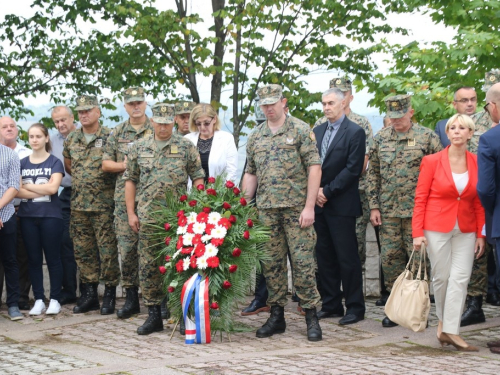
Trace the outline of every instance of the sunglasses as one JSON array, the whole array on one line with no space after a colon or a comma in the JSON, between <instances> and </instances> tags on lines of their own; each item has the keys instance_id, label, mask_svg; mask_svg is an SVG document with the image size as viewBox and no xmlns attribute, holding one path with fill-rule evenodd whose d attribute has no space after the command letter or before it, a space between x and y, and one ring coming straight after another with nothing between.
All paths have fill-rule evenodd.
<instances>
[{"instance_id":1,"label":"sunglasses","mask_svg":"<svg viewBox=\"0 0 500 375\"><path fill-rule=\"evenodd\" d=\"M198 122L194 124L198 127L200 127L202 126L206 127L210 126L213 120L213 117L211 120L203 122L204 123Z\"/></svg>"}]
</instances>

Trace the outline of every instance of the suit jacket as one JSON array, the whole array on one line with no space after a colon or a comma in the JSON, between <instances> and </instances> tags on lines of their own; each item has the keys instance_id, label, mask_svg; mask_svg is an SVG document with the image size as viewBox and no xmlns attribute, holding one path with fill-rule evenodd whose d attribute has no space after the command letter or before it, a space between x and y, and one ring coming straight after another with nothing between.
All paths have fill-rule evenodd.
<instances>
[{"instance_id":1,"label":"suit jacket","mask_svg":"<svg viewBox=\"0 0 500 375\"><path fill-rule=\"evenodd\" d=\"M445 120L440 120L436 125L435 129L435 133L439 136L442 146L445 147L449 146L451 143L446 134L445 129L447 123L449 119L443 119Z\"/></svg>"},{"instance_id":2,"label":"suit jacket","mask_svg":"<svg viewBox=\"0 0 500 375\"><path fill-rule=\"evenodd\" d=\"M478 165L479 173L477 189L481 201L488 214L492 215L491 232L491 238L500 238L500 126L496 126L485 133L479 138L478 155Z\"/></svg>"},{"instance_id":3,"label":"suit jacket","mask_svg":"<svg viewBox=\"0 0 500 375\"><path fill-rule=\"evenodd\" d=\"M362 172L364 163L366 147L365 142L366 136L364 130L346 117L342 122L326 153L322 166L322 174L320 187L322 187L324 195L328 200L322 209L317 205L315 209L317 213L324 211L331 215L346 216L360 216L362 212L358 187L359 183L359 178ZM326 122L313 129L317 140L317 146L320 153L323 139L327 128L328 122Z\"/></svg>"},{"instance_id":4,"label":"suit jacket","mask_svg":"<svg viewBox=\"0 0 500 375\"><path fill-rule=\"evenodd\" d=\"M485 214L477 193L476 188L478 177L477 159L476 155L466 151L467 165L469 179L465 188L461 194L458 193L453 177L448 156L449 147L437 153L426 156L422 159L415 197L415 203L412 222L413 237L420 237L424 235L422 230L428 230L446 233L450 232L455 226L457 221L461 232L466 233L475 232L478 237L484 237L481 233L485 220Z\"/></svg>"}]
</instances>

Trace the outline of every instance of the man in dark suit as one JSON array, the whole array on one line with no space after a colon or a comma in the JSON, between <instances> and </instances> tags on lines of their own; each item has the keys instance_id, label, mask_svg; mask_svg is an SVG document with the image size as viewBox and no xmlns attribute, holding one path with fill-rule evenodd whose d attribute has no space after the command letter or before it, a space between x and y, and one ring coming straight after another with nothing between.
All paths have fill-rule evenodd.
<instances>
[{"instance_id":1,"label":"man in dark suit","mask_svg":"<svg viewBox=\"0 0 500 375\"><path fill-rule=\"evenodd\" d=\"M323 110L328 121L315 128L314 131L322 162L322 177L315 209L315 229L317 233L316 253L318 265L319 277L322 287L322 309L318 314L319 318L344 316L338 323L342 324L352 324L364 319L365 307L362 289L362 270L358 251L355 227L356 217L362 214L358 185L359 178L362 173L365 155L365 133L362 128L347 118L344 112L345 102L344 93L335 87L324 93L322 97ZM345 317L342 301L343 294L345 298L346 312Z\"/></svg>"}]
</instances>

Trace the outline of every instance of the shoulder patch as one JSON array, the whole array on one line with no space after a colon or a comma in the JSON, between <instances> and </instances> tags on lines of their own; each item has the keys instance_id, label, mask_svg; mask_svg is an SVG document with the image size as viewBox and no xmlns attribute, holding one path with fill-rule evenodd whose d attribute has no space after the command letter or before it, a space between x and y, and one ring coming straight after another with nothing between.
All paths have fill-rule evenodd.
<instances>
[{"instance_id":1,"label":"shoulder patch","mask_svg":"<svg viewBox=\"0 0 500 375\"><path fill-rule=\"evenodd\" d=\"M312 141L316 141L316 139L315 135L313 131L311 131L309 135L309 136Z\"/></svg>"}]
</instances>

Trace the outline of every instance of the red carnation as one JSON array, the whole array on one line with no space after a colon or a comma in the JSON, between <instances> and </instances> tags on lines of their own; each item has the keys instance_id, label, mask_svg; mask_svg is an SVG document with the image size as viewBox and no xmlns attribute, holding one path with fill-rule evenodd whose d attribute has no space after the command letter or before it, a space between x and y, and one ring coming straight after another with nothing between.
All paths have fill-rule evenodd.
<instances>
[{"instance_id":1,"label":"red carnation","mask_svg":"<svg viewBox=\"0 0 500 375\"><path fill-rule=\"evenodd\" d=\"M187 195L183 195L179 198L180 202L183 202L187 200L188 199Z\"/></svg>"},{"instance_id":2,"label":"red carnation","mask_svg":"<svg viewBox=\"0 0 500 375\"><path fill-rule=\"evenodd\" d=\"M227 188L233 188L235 185L232 181L228 180L225 185Z\"/></svg>"},{"instance_id":3,"label":"red carnation","mask_svg":"<svg viewBox=\"0 0 500 375\"><path fill-rule=\"evenodd\" d=\"M230 229L231 227L232 226L230 221L226 218L222 218L218 221L218 225L219 225L227 229Z\"/></svg>"},{"instance_id":4,"label":"red carnation","mask_svg":"<svg viewBox=\"0 0 500 375\"><path fill-rule=\"evenodd\" d=\"M217 302L214 302L210 304L210 308L215 310L219 309L219 306Z\"/></svg>"},{"instance_id":5,"label":"red carnation","mask_svg":"<svg viewBox=\"0 0 500 375\"><path fill-rule=\"evenodd\" d=\"M189 225L188 223L187 230L186 228L187 233L194 234L193 229L194 223L190 223Z\"/></svg>"},{"instance_id":6,"label":"red carnation","mask_svg":"<svg viewBox=\"0 0 500 375\"><path fill-rule=\"evenodd\" d=\"M208 258L207 259L207 263L208 267L212 268L216 268L218 267L220 262L219 263L219 258L217 256L213 256Z\"/></svg>"},{"instance_id":7,"label":"red carnation","mask_svg":"<svg viewBox=\"0 0 500 375\"><path fill-rule=\"evenodd\" d=\"M196 206L197 202L196 200L192 200L189 202L189 206L193 207Z\"/></svg>"},{"instance_id":8,"label":"red carnation","mask_svg":"<svg viewBox=\"0 0 500 375\"><path fill-rule=\"evenodd\" d=\"M211 235L211 230L215 228L215 225L213 224L208 223L207 225L206 223L205 232L206 234Z\"/></svg>"},{"instance_id":9,"label":"red carnation","mask_svg":"<svg viewBox=\"0 0 500 375\"><path fill-rule=\"evenodd\" d=\"M250 237L250 233L249 231L245 231L243 235L244 239L248 240Z\"/></svg>"},{"instance_id":10,"label":"red carnation","mask_svg":"<svg viewBox=\"0 0 500 375\"><path fill-rule=\"evenodd\" d=\"M175 288L171 286L170 285L167 289L169 293L173 293L175 290Z\"/></svg>"},{"instance_id":11,"label":"red carnation","mask_svg":"<svg viewBox=\"0 0 500 375\"><path fill-rule=\"evenodd\" d=\"M207 195L211 195L216 196L216 191L213 189L207 189L206 191Z\"/></svg>"},{"instance_id":12,"label":"red carnation","mask_svg":"<svg viewBox=\"0 0 500 375\"><path fill-rule=\"evenodd\" d=\"M183 271L183 261L182 259L180 260L176 263L176 268L178 273L184 272Z\"/></svg>"},{"instance_id":13,"label":"red carnation","mask_svg":"<svg viewBox=\"0 0 500 375\"><path fill-rule=\"evenodd\" d=\"M241 192L239 188L235 187L233 190L234 195L238 196Z\"/></svg>"},{"instance_id":14,"label":"red carnation","mask_svg":"<svg viewBox=\"0 0 500 375\"><path fill-rule=\"evenodd\" d=\"M165 257L165 261L168 262L172 259L171 258L170 255L166 255Z\"/></svg>"},{"instance_id":15,"label":"red carnation","mask_svg":"<svg viewBox=\"0 0 500 375\"><path fill-rule=\"evenodd\" d=\"M212 183L212 184L216 182L214 181L216 181L214 177L209 177L208 179L208 183Z\"/></svg>"},{"instance_id":16,"label":"red carnation","mask_svg":"<svg viewBox=\"0 0 500 375\"><path fill-rule=\"evenodd\" d=\"M236 272L236 271L238 267L237 265L231 265L229 268L229 272L232 273Z\"/></svg>"},{"instance_id":17,"label":"red carnation","mask_svg":"<svg viewBox=\"0 0 500 375\"><path fill-rule=\"evenodd\" d=\"M252 228L254 224L252 220L250 219L248 219L247 222L247 226L250 228Z\"/></svg>"},{"instance_id":18,"label":"red carnation","mask_svg":"<svg viewBox=\"0 0 500 375\"><path fill-rule=\"evenodd\" d=\"M247 204L247 202L245 198L243 197L241 198L240 199L240 205L242 206L246 206Z\"/></svg>"},{"instance_id":19,"label":"red carnation","mask_svg":"<svg viewBox=\"0 0 500 375\"><path fill-rule=\"evenodd\" d=\"M181 226L185 226L187 223L187 218L184 216L180 216L182 217L179 217L178 221L178 225Z\"/></svg>"},{"instance_id":20,"label":"red carnation","mask_svg":"<svg viewBox=\"0 0 500 375\"><path fill-rule=\"evenodd\" d=\"M223 245L222 244L224 243L224 239L220 238L222 239L217 239L213 238L212 240L211 238L211 244L218 247Z\"/></svg>"},{"instance_id":21,"label":"red carnation","mask_svg":"<svg viewBox=\"0 0 500 375\"><path fill-rule=\"evenodd\" d=\"M225 289L229 289L232 285L229 281L225 280L227 281L224 281L222 287Z\"/></svg>"},{"instance_id":22,"label":"red carnation","mask_svg":"<svg viewBox=\"0 0 500 375\"><path fill-rule=\"evenodd\" d=\"M190 255L192 252L194 248L192 247L185 247L181 250L181 254L188 255Z\"/></svg>"},{"instance_id":23,"label":"red carnation","mask_svg":"<svg viewBox=\"0 0 500 375\"><path fill-rule=\"evenodd\" d=\"M201 244L196 245L195 250L195 256L198 257L202 257L204 255L205 251L205 245L203 243L199 243Z\"/></svg>"},{"instance_id":24,"label":"red carnation","mask_svg":"<svg viewBox=\"0 0 500 375\"><path fill-rule=\"evenodd\" d=\"M200 212L197 216L196 220L201 223L206 223L208 220L208 213L204 212Z\"/></svg>"},{"instance_id":25,"label":"red carnation","mask_svg":"<svg viewBox=\"0 0 500 375\"><path fill-rule=\"evenodd\" d=\"M178 218L184 216L185 212L184 210L180 210L176 215Z\"/></svg>"},{"instance_id":26,"label":"red carnation","mask_svg":"<svg viewBox=\"0 0 500 375\"><path fill-rule=\"evenodd\" d=\"M211 212L211 208L209 207L205 207L201 210L203 210L203 212L207 214Z\"/></svg>"},{"instance_id":27,"label":"red carnation","mask_svg":"<svg viewBox=\"0 0 500 375\"><path fill-rule=\"evenodd\" d=\"M165 274L166 270L167 269L163 266L159 266L159 270L161 274Z\"/></svg>"},{"instance_id":28,"label":"red carnation","mask_svg":"<svg viewBox=\"0 0 500 375\"><path fill-rule=\"evenodd\" d=\"M223 207L226 211L227 210L231 209L231 205L229 203L225 202L223 203Z\"/></svg>"},{"instance_id":29,"label":"red carnation","mask_svg":"<svg viewBox=\"0 0 500 375\"><path fill-rule=\"evenodd\" d=\"M242 249L236 248L235 248L232 253L232 254L234 257L238 257L240 256L242 251L240 250Z\"/></svg>"},{"instance_id":30,"label":"red carnation","mask_svg":"<svg viewBox=\"0 0 500 375\"><path fill-rule=\"evenodd\" d=\"M196 261L196 257L194 256L193 255L190 259L190 267L194 269L198 268L197 267Z\"/></svg>"},{"instance_id":31,"label":"red carnation","mask_svg":"<svg viewBox=\"0 0 500 375\"><path fill-rule=\"evenodd\" d=\"M168 246L169 246L169 245L171 241L171 237L166 237L165 240L165 245Z\"/></svg>"},{"instance_id":32,"label":"red carnation","mask_svg":"<svg viewBox=\"0 0 500 375\"><path fill-rule=\"evenodd\" d=\"M231 215L230 214L229 220L232 224L236 223L237 220L235 216Z\"/></svg>"},{"instance_id":33,"label":"red carnation","mask_svg":"<svg viewBox=\"0 0 500 375\"><path fill-rule=\"evenodd\" d=\"M202 191L206 188L205 187L203 184L199 184L198 186L197 184L197 190Z\"/></svg>"},{"instance_id":34,"label":"red carnation","mask_svg":"<svg viewBox=\"0 0 500 375\"><path fill-rule=\"evenodd\" d=\"M170 230L171 226L169 223L165 223L164 226L164 228L166 231Z\"/></svg>"},{"instance_id":35,"label":"red carnation","mask_svg":"<svg viewBox=\"0 0 500 375\"><path fill-rule=\"evenodd\" d=\"M178 239L176 246L176 247L178 250L182 248L183 244L183 238L181 235Z\"/></svg>"},{"instance_id":36,"label":"red carnation","mask_svg":"<svg viewBox=\"0 0 500 375\"><path fill-rule=\"evenodd\" d=\"M202 235L200 234L195 234L192 241L193 245L196 245L203 242L201 240Z\"/></svg>"}]
</instances>

